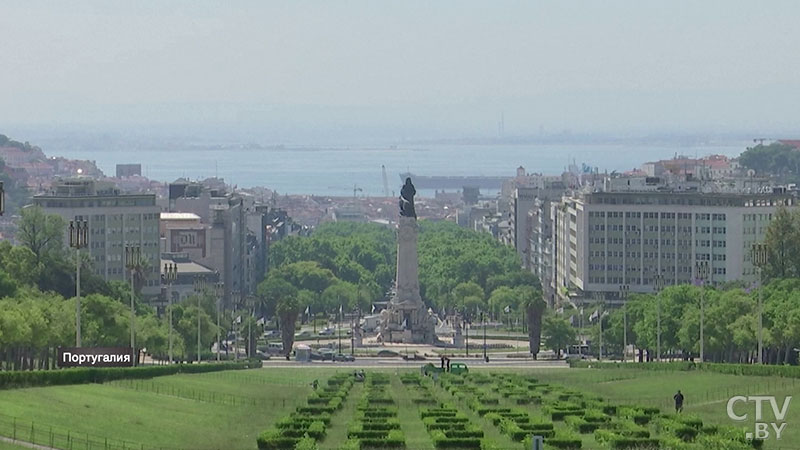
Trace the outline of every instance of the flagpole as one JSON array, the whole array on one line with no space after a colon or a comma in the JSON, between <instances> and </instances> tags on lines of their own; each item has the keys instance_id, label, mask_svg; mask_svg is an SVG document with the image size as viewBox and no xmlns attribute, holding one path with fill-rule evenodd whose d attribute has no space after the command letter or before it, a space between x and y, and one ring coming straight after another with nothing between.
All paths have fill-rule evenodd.
<instances>
[{"instance_id":1,"label":"flagpole","mask_svg":"<svg viewBox=\"0 0 800 450\"><path fill-rule=\"evenodd\" d=\"M338 333L337 331L338 337L338 353L342 354L341 353L341 330L342 310L342 305L340 301L340 303L339 319L337 323L337 327ZM338 296L337 299L339 299Z\"/></svg>"}]
</instances>

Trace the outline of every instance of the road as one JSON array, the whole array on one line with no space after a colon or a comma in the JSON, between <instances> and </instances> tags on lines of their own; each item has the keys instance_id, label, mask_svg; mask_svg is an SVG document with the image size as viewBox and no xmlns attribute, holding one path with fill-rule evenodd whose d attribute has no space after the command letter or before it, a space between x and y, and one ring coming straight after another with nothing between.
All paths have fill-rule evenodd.
<instances>
[{"instance_id":1,"label":"road","mask_svg":"<svg viewBox=\"0 0 800 450\"><path fill-rule=\"evenodd\" d=\"M374 368L418 368L427 363L440 364L440 360L432 358L422 361L407 361L397 358L386 358L370 357L368 358L357 358L355 362L336 362L326 361L298 362L294 360L287 361L284 359L276 358L263 362L263 369L268 370L272 368L287 367L342 368L346 369L351 368L363 369ZM565 361L546 360L534 361L529 359L495 358L490 357L489 364L479 358L452 358L450 362L462 362L467 364L470 369L519 368L542 369L558 369L569 368Z\"/></svg>"}]
</instances>

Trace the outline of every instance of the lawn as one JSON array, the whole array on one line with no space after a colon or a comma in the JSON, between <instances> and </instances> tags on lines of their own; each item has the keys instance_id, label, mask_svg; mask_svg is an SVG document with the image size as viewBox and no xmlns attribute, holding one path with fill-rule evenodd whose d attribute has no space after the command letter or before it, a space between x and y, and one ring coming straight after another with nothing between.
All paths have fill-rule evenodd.
<instances>
[{"instance_id":1,"label":"lawn","mask_svg":"<svg viewBox=\"0 0 800 450\"><path fill-rule=\"evenodd\" d=\"M728 375L709 372L661 371L626 369L573 369L560 371L536 370L528 372L545 382L558 383L603 396L611 401L622 403L634 403L659 407L663 411L672 411L674 407L673 395L680 389L685 397L684 414L695 414L708 423L739 426L753 429L754 406L737 405L737 413L749 412L747 422L735 422L728 418L726 408L728 399L735 395L775 395L780 407L784 396L790 395L797 399L800 394L800 380L776 377L744 376ZM800 408L790 404L786 428L780 441L767 440L764 449L789 449L800 448ZM765 404L765 421L769 421L772 416L770 407Z\"/></svg>"},{"instance_id":2,"label":"lawn","mask_svg":"<svg viewBox=\"0 0 800 450\"><path fill-rule=\"evenodd\" d=\"M398 424L406 450L433 450L437 441L444 446L445 433L468 435L482 429L483 439L494 444L496 449L524 449L517 426L478 409L485 403L523 415L518 425L534 427L545 421L553 425L554 440L580 440L584 449L602 448L592 433L576 433L577 420L550 420L553 404L579 402L583 393L591 403L598 396L614 404L659 407L664 413L672 410L672 395L680 388L686 397L684 416L696 415L706 424L753 426L731 421L726 414L726 401L733 395L777 394L779 403L784 395L800 396L800 382L774 377L747 377L704 372L659 372L625 368L621 369L516 369L474 370L468 377L444 376L438 382L417 375L417 369L383 369L384 385L372 385L373 379L347 387L339 394L343 400L333 411L318 444L321 450L335 450L352 443L350 432L354 423L366 424L372 410L368 408L372 397L392 402L386 411L395 411L385 425ZM321 395L322 388L315 394L310 383L317 379L323 388L335 373L350 373L348 369L314 366L299 368L273 368L158 377L150 380L123 380L102 384L44 387L0 391L0 434L60 448L131 449L255 449L258 434L274 428L278 422ZM465 431L431 428L431 418L425 419L420 412L446 403L442 413L449 408L458 411L458 420L464 422ZM765 449L792 449L800 439L800 428L792 428L800 418L800 412L790 406L782 441L767 441ZM624 422L627 418L611 416L599 419ZM655 437L663 432L658 427L647 425ZM20 447L0 441L0 450ZM575 394L576 398L564 400L560 396ZM427 397L432 404L420 403ZM544 382L553 388L541 387Z\"/></svg>"},{"instance_id":3,"label":"lawn","mask_svg":"<svg viewBox=\"0 0 800 450\"><path fill-rule=\"evenodd\" d=\"M106 439L117 448L135 448L163 448L224 449L255 448L257 435L277 419L304 401L311 388L309 384L313 379L328 376L334 371L287 369L278 372L265 370L236 371L191 375L173 375L135 383L115 382L104 385L80 385L31 388L0 391L0 435L12 436L16 427L17 438L60 447L69 447L68 438L76 448L86 448L86 439L93 442L92 448L104 448ZM227 402L225 395L252 401ZM187 395L173 395L172 387ZM188 396L194 395L205 400L192 399Z\"/></svg>"}]
</instances>

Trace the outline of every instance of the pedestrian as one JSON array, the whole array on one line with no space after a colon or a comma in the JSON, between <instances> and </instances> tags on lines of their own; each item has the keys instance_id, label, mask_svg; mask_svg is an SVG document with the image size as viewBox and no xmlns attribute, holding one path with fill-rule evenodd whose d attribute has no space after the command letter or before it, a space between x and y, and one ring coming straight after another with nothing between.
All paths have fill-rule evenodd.
<instances>
[{"instance_id":1,"label":"pedestrian","mask_svg":"<svg viewBox=\"0 0 800 450\"><path fill-rule=\"evenodd\" d=\"M318 381L316 378L314 381L313 379L312 386L314 390L317 390L318 386Z\"/></svg>"},{"instance_id":2,"label":"pedestrian","mask_svg":"<svg viewBox=\"0 0 800 450\"><path fill-rule=\"evenodd\" d=\"M683 407L684 395L680 392L682 391L678 390L677 394L674 395L675 407L676 413L678 413L682 412Z\"/></svg>"}]
</instances>

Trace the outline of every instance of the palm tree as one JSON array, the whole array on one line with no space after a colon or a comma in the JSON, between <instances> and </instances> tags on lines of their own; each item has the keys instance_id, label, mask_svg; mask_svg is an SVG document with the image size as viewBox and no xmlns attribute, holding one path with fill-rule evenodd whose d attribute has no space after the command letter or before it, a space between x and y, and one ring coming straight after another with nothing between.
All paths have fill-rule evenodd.
<instances>
[{"instance_id":1,"label":"palm tree","mask_svg":"<svg viewBox=\"0 0 800 450\"><path fill-rule=\"evenodd\" d=\"M276 307L276 312L279 318L281 335L282 342L285 355L288 361L293 346L296 320L299 313L299 305L296 296L282 296L278 301Z\"/></svg>"},{"instance_id":2,"label":"palm tree","mask_svg":"<svg viewBox=\"0 0 800 450\"><path fill-rule=\"evenodd\" d=\"M522 291L521 305L525 313L528 322L529 350L533 358L536 359L539 351L541 342L542 318L546 307L546 303L543 299L541 290L530 287L525 287Z\"/></svg>"}]
</instances>

